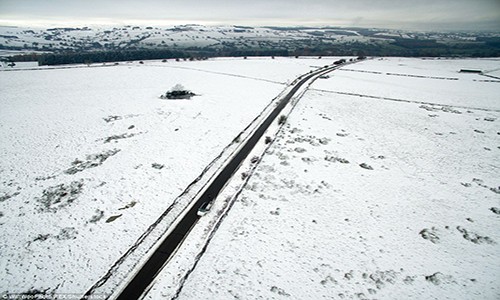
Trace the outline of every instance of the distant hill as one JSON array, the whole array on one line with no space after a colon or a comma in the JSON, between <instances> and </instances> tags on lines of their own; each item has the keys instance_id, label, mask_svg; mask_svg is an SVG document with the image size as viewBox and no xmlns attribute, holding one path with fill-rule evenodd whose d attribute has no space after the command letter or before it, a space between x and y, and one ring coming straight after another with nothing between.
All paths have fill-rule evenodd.
<instances>
[{"instance_id":1,"label":"distant hill","mask_svg":"<svg viewBox=\"0 0 500 300\"><path fill-rule=\"evenodd\" d=\"M500 56L500 34L492 33L450 32L411 32L407 31L361 28L321 27L258 27L236 26L207 26L192 24L188 25L166 27L144 26L57 28L38 29L15 27L0 27L0 50L13 50L26 52L35 51L51 52L57 54L61 53L141 51L168 51L181 57L208 56L293 55L362 55L385 56Z\"/></svg>"}]
</instances>

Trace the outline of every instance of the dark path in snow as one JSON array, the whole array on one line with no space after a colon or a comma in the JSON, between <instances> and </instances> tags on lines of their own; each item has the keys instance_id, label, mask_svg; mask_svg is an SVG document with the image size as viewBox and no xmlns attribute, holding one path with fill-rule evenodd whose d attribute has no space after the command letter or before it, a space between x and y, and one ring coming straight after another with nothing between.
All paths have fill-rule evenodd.
<instances>
[{"instance_id":1,"label":"dark path in snow","mask_svg":"<svg viewBox=\"0 0 500 300\"><path fill-rule=\"evenodd\" d=\"M304 76L287 95L282 98L276 107L257 129L236 154L217 176L173 230L165 239L149 259L135 275L134 277L121 292L117 299L122 300L139 299L160 271L182 242L199 218L197 214L199 207L205 203L214 200L219 193L231 178L233 174L251 151L267 129L278 116L294 95L300 88L304 84L313 77L322 75L342 66L341 64L320 69Z\"/></svg>"}]
</instances>

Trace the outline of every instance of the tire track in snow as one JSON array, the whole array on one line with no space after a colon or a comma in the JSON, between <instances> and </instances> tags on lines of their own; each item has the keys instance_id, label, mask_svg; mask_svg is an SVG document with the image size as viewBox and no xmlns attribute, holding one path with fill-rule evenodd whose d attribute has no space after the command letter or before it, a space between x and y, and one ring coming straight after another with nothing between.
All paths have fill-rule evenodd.
<instances>
[{"instance_id":1,"label":"tire track in snow","mask_svg":"<svg viewBox=\"0 0 500 300\"><path fill-rule=\"evenodd\" d=\"M229 73L222 72L212 71L196 68L187 67L175 66L167 66L151 65L151 67L169 68L182 69L191 70L208 73L222 75L235 77L254 80L267 82L276 84L285 85L287 84L284 82L280 82L267 79L260 78L242 75Z\"/></svg>"}]
</instances>

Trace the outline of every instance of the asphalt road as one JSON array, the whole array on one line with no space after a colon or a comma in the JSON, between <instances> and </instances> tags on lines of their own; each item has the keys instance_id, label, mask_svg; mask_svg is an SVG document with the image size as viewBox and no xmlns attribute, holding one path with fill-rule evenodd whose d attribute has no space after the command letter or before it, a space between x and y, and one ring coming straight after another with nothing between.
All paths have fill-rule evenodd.
<instances>
[{"instance_id":1,"label":"asphalt road","mask_svg":"<svg viewBox=\"0 0 500 300\"><path fill-rule=\"evenodd\" d=\"M197 214L199 208L203 203L211 201L216 197L230 179L242 162L248 155L273 121L275 121L283 109L301 86L314 76L330 72L340 66L333 66L321 69L303 77L287 95L281 99L279 103L276 107L240 149L237 153L217 176L201 196L196 201L196 202L174 229L166 238L134 277L122 291L117 300L124 300L139 299L164 265L169 259L197 221L199 217Z\"/></svg>"}]
</instances>

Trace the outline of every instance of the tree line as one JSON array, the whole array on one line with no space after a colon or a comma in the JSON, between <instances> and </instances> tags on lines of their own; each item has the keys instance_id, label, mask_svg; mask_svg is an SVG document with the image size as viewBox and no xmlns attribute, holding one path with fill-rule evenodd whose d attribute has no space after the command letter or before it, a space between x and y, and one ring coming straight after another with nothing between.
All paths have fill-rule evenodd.
<instances>
[{"instance_id":1,"label":"tree line","mask_svg":"<svg viewBox=\"0 0 500 300\"><path fill-rule=\"evenodd\" d=\"M91 63L99 63L121 61L143 60L154 59L164 59L180 57L183 58L186 54L180 51L174 51L162 49L155 50L145 49L143 50L111 51L99 51L77 52L67 52L46 54L38 55L37 60L39 65L77 64L82 63L90 64Z\"/></svg>"},{"instance_id":2,"label":"tree line","mask_svg":"<svg viewBox=\"0 0 500 300\"><path fill-rule=\"evenodd\" d=\"M194 49L178 50L156 49L138 49L136 50L128 50L114 51L116 50L102 51L70 52L53 53L47 54L29 55L29 57L21 55L12 57L13 62L14 61L37 60L39 65L79 64L83 63L87 64L94 63L114 62L125 61L163 59L204 59L209 57L250 56L289 56L288 50L260 50L218 49Z\"/></svg>"},{"instance_id":3,"label":"tree line","mask_svg":"<svg viewBox=\"0 0 500 300\"><path fill-rule=\"evenodd\" d=\"M490 45L477 46L473 44L457 45L446 45L434 42L409 44L405 41L398 41L388 44L368 44L357 42L335 45L324 44L312 45L307 47L281 48L241 48L230 46L225 46L220 48L200 47L193 47L182 49L142 49L83 51L72 51L38 54L17 55L10 58L10 61L38 61L38 65L83 64L140 60L163 59L202 59L210 57L239 57L262 56L357 56L361 55L376 56L436 57L450 57L454 56L475 57L500 57L500 49L497 45L498 41L489 41Z\"/></svg>"}]
</instances>

